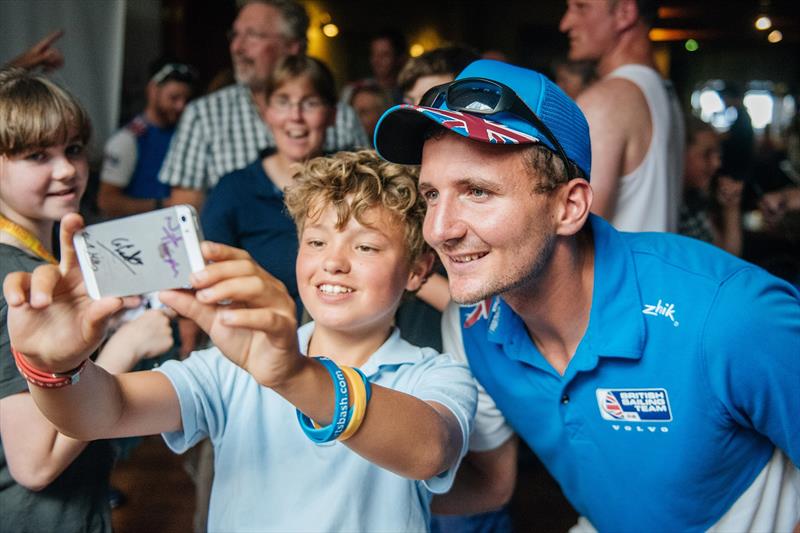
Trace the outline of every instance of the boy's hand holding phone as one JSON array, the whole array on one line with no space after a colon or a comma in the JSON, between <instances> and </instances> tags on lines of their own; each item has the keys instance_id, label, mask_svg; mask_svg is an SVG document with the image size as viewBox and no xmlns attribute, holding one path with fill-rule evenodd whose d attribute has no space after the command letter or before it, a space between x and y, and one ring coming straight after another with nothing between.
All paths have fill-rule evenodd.
<instances>
[{"instance_id":1,"label":"boy's hand holding phone","mask_svg":"<svg viewBox=\"0 0 800 533\"><path fill-rule=\"evenodd\" d=\"M82 216L72 213L62 219L60 231L61 261L59 265L44 265L37 268L31 273L15 272L7 276L3 284L3 290L8 306L8 328L12 346L27 356L35 367L52 372L65 372L73 369L90 356L104 338L109 318L126 304L125 300L120 298L103 298L95 301L87 294L73 244L73 235L84 226Z\"/></svg>"},{"instance_id":2,"label":"boy's hand holding phone","mask_svg":"<svg viewBox=\"0 0 800 533\"><path fill-rule=\"evenodd\" d=\"M159 294L160 300L182 315L195 321L210 337L213 342L230 360L250 373L261 385L270 386L280 384L297 372L306 360L300 355L297 338L297 325L295 305L284 285L261 268L246 251L221 244L206 241L201 246L204 258L210 262L203 271L193 273L191 279L196 293L181 291L165 291Z\"/></svg>"}]
</instances>

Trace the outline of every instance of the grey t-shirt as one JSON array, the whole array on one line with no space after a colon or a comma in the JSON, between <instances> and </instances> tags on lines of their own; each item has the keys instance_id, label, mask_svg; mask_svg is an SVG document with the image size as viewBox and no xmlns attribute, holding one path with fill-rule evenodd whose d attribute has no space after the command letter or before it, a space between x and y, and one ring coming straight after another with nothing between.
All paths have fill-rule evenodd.
<instances>
[{"instance_id":1,"label":"grey t-shirt","mask_svg":"<svg viewBox=\"0 0 800 533\"><path fill-rule=\"evenodd\" d=\"M11 476L0 436L0 533L14 533L55 531L76 532L111 532L111 518L108 500L108 490L110 473L113 462L113 454L109 441L95 441L89 444L64 472L42 491L34 492L17 483ZM6 323L8 309L5 299L0 291L0 399L16 394L28 391L27 383L17 370L10 349L10 343ZM44 262L12 246L0 244L0 282L12 271L31 271Z\"/></svg>"}]
</instances>

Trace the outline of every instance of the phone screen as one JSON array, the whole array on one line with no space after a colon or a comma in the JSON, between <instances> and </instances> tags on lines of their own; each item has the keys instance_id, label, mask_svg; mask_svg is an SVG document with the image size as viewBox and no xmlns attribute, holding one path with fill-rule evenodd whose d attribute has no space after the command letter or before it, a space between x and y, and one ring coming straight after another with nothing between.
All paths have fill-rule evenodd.
<instances>
[{"instance_id":1,"label":"phone screen","mask_svg":"<svg viewBox=\"0 0 800 533\"><path fill-rule=\"evenodd\" d=\"M168 208L139 215L88 226L78 236L76 250L87 285L96 287L97 296L118 296L133 295L171 288L190 288L189 276L193 270L198 270L196 258L199 253L199 242L194 218L188 209ZM196 248L191 259L187 246Z\"/></svg>"}]
</instances>

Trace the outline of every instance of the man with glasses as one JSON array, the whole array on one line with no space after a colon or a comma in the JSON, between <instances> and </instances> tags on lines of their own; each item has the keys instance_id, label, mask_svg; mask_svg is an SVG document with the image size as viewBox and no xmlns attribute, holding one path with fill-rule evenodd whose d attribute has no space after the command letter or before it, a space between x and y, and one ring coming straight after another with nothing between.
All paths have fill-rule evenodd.
<instances>
[{"instance_id":1,"label":"man with glasses","mask_svg":"<svg viewBox=\"0 0 800 533\"><path fill-rule=\"evenodd\" d=\"M236 83L194 101L186 109L160 175L161 182L174 186L169 204L190 203L199 209L203 202L206 190L214 186L221 176L245 166L256 159L261 150L274 146L274 137L261 119L267 105L264 93L265 82L277 60L287 55L305 53L309 18L303 7L293 0L248 0L241 8L228 35L230 42L230 50ZM352 108L345 104L339 104L335 124L326 131L325 151L333 151L368 146L367 138Z\"/></svg>"},{"instance_id":2,"label":"man with glasses","mask_svg":"<svg viewBox=\"0 0 800 533\"><path fill-rule=\"evenodd\" d=\"M656 69L649 37L649 31L657 15L658 0L567 0L567 9L560 23L560 30L568 35L570 44L569 59L596 61L599 79L576 99L590 125L593 161L591 178L594 192L593 212L602 216L622 231L677 231L678 212L681 200L684 141L684 129L681 109L671 84L662 78Z\"/></svg>"},{"instance_id":3,"label":"man with glasses","mask_svg":"<svg viewBox=\"0 0 800 533\"><path fill-rule=\"evenodd\" d=\"M593 193L589 181L592 165L588 123L575 103L540 73L493 61L472 62L452 83L431 89L420 104L391 107L378 123L375 145L385 159L404 164L421 163L419 186L428 206L423 231L448 271L451 297L461 304L458 333L473 372L508 421L548 468L582 518L578 530L625 531L751 530L790 531L800 520L800 351L800 295L795 288L760 269L699 241L664 233L621 233L591 211ZM465 502L460 513L476 508L485 487L461 476L453 490Z\"/></svg>"},{"instance_id":4,"label":"man with glasses","mask_svg":"<svg viewBox=\"0 0 800 533\"><path fill-rule=\"evenodd\" d=\"M146 106L143 112L112 136L105 145L98 197L98 206L103 216L118 217L150 211L161 206L164 200L170 196L170 187L158 181L158 175L175 131L175 127L197 84L197 73L193 68L183 63L162 59L152 66L146 90Z\"/></svg>"}]
</instances>

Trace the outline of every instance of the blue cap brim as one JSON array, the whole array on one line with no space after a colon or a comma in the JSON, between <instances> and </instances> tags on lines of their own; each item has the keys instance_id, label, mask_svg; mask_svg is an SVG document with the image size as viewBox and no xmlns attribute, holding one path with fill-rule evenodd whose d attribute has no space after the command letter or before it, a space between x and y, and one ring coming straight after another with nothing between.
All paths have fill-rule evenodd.
<instances>
[{"instance_id":1,"label":"blue cap brim","mask_svg":"<svg viewBox=\"0 0 800 533\"><path fill-rule=\"evenodd\" d=\"M375 129L374 140L375 149L382 158L394 163L416 165L421 163L422 150L427 132L433 124L437 124L465 137L481 142L503 144L524 144L541 142L539 138L504 125L472 114L407 104L401 104L388 109L381 117Z\"/></svg>"}]
</instances>

